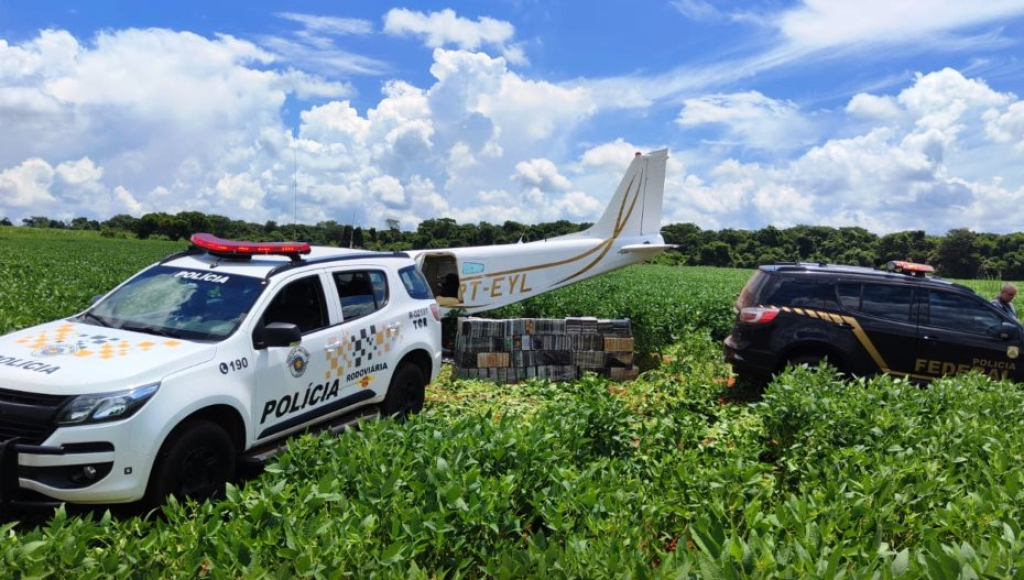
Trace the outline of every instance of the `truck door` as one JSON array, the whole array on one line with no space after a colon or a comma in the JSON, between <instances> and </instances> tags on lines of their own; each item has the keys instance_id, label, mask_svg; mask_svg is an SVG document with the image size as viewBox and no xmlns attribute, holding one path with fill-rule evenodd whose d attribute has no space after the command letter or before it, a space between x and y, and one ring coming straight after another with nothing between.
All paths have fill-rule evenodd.
<instances>
[{"instance_id":1,"label":"truck door","mask_svg":"<svg viewBox=\"0 0 1024 580\"><path fill-rule=\"evenodd\" d=\"M328 367L327 347L332 334L328 306L320 273L314 273L290 281L279 289L264 309L258 324L264 325L273 322L295 323L303 334L301 344L288 347L258 347L258 327L254 332L254 343L257 348L254 354L256 382L252 409L255 440L267 440L321 418L331 412L358 402L346 400L338 384L325 380Z\"/></svg>"},{"instance_id":2,"label":"truck door","mask_svg":"<svg viewBox=\"0 0 1024 580\"><path fill-rule=\"evenodd\" d=\"M340 380L342 391L350 396L377 398L385 396L398 356L397 348L405 326L419 322L409 312L391 304L392 287L386 271L368 265L356 268L336 269L330 272L331 287L338 297L342 321L334 330L327 345L328 373L330 380Z\"/></svg>"},{"instance_id":3,"label":"truck door","mask_svg":"<svg viewBox=\"0 0 1024 580\"><path fill-rule=\"evenodd\" d=\"M981 372L996 380L1003 379L1013 379L1017 378L1020 350L1019 329L1010 336L1006 336L1002 323L1009 321L980 297L930 288L922 309L921 325L919 329L920 347L915 363L914 374L929 378L964 373L973 370Z\"/></svg>"},{"instance_id":4,"label":"truck door","mask_svg":"<svg viewBox=\"0 0 1024 580\"><path fill-rule=\"evenodd\" d=\"M915 290L913 286L898 284L878 284L867 282L863 283L842 283L837 285L838 294L841 304L852 316L843 316L842 327L852 332L859 345L861 356L851 358L862 362L858 365L852 365L851 372L884 372L902 376L912 373L917 349L917 308L915 304Z\"/></svg>"}]
</instances>

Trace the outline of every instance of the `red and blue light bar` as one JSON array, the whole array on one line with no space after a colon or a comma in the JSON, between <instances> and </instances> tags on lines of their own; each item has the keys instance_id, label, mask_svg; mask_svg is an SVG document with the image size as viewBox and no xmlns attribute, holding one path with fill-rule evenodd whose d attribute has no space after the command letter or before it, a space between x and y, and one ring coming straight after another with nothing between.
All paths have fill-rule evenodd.
<instances>
[{"instance_id":1,"label":"red and blue light bar","mask_svg":"<svg viewBox=\"0 0 1024 580\"><path fill-rule=\"evenodd\" d=\"M311 245L306 242L257 242L225 240L208 233L198 233L191 236L190 240L193 245L214 254L232 257L250 257L256 255L273 255L294 256L311 253Z\"/></svg>"}]
</instances>

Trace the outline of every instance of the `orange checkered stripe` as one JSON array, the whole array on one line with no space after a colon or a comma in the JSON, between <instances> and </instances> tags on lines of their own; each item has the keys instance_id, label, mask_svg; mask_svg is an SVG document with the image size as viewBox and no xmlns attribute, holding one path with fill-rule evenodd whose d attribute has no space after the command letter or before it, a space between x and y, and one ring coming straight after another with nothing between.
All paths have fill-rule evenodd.
<instances>
[{"instance_id":1,"label":"orange checkered stripe","mask_svg":"<svg viewBox=\"0 0 1024 580\"><path fill-rule=\"evenodd\" d=\"M327 353L328 367L325 374L325 380L341 377L346 371L365 364L368 355L374 355L374 360L380 360L375 356L389 353L398 341L400 334L396 332L389 337L387 330L376 330L376 326L371 326L373 333L367 333L367 329L363 329L359 332L366 336L362 338L353 334L346 333L340 336L332 337L328 340ZM363 387L368 386L369 381L364 381Z\"/></svg>"},{"instance_id":2,"label":"orange checkered stripe","mask_svg":"<svg viewBox=\"0 0 1024 580\"><path fill-rule=\"evenodd\" d=\"M75 324L66 324L52 332L42 331L36 334L19 338L16 342L31 349L36 350L55 345L69 345L74 346L78 349L71 356L82 358L94 356L102 360L129 356L135 350L146 352L152 349L161 347L174 348L183 343L175 339L131 341L123 339L115 339L101 335L90 335L82 333L75 333Z\"/></svg>"}]
</instances>

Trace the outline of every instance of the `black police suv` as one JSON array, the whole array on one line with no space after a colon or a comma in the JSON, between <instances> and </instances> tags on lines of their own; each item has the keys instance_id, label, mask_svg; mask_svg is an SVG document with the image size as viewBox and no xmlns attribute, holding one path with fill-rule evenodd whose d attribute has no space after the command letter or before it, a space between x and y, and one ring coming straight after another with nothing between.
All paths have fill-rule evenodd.
<instances>
[{"instance_id":1,"label":"black police suv","mask_svg":"<svg viewBox=\"0 0 1024 580\"><path fill-rule=\"evenodd\" d=\"M738 316L730 335L724 341L724 354L738 375L762 382L789 364L816 364L824 359L841 371L855 375L868 375L881 372L926 381L945 375L979 371L995 379L1024 380L1024 362L1019 358L1024 345L1020 323L1006 315L968 287L925 275L933 270L928 265L891 261L884 270L829 264L781 264L761 266L745 285L734 306Z\"/></svg>"}]
</instances>

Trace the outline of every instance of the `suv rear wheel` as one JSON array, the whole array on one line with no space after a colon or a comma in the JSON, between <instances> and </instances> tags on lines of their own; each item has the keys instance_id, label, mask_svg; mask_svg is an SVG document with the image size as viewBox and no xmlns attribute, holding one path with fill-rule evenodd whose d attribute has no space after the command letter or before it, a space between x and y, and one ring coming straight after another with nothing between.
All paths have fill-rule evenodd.
<instances>
[{"instance_id":1,"label":"suv rear wheel","mask_svg":"<svg viewBox=\"0 0 1024 580\"><path fill-rule=\"evenodd\" d=\"M826 353L814 352L805 352L796 354L789 356L779 368L779 372L790 366L795 366L806 365L810 368L816 368L823 362L828 363L842 372L842 366L838 361L831 357Z\"/></svg>"},{"instance_id":2,"label":"suv rear wheel","mask_svg":"<svg viewBox=\"0 0 1024 580\"><path fill-rule=\"evenodd\" d=\"M408 415L418 413L423 407L425 395L425 382L422 371L415 364L405 363L397 369L392 379L382 406L383 414L387 416L394 416L399 419L405 419Z\"/></svg>"}]
</instances>

